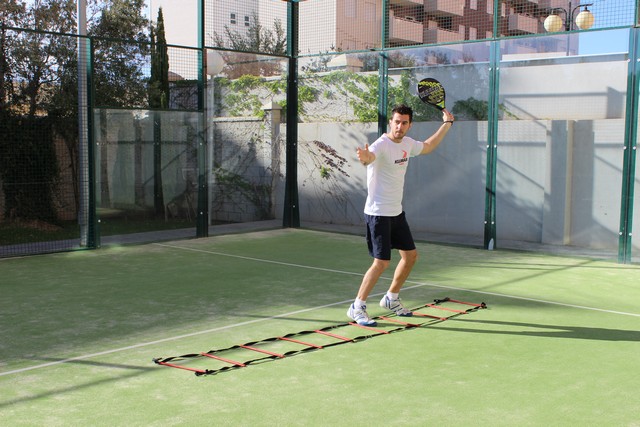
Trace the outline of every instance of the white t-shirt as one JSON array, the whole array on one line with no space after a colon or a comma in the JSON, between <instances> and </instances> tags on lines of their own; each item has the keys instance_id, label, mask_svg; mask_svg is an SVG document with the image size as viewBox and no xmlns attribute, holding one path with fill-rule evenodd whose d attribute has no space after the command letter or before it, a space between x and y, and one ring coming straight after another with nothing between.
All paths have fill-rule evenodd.
<instances>
[{"instance_id":1,"label":"white t-shirt","mask_svg":"<svg viewBox=\"0 0 640 427\"><path fill-rule=\"evenodd\" d=\"M369 146L369 151L375 154L375 161L367 166L367 180L368 194L364 210L364 214L378 216L396 216L402 213L402 201L405 176L409 158L419 155L423 148L423 143L406 136L400 143L395 143L384 134Z\"/></svg>"}]
</instances>

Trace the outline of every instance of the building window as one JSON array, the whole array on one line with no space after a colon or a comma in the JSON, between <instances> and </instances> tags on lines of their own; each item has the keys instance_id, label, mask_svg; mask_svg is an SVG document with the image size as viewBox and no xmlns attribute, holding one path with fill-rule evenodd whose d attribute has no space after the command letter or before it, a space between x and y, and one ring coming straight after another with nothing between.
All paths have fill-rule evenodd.
<instances>
[{"instance_id":1,"label":"building window","mask_svg":"<svg viewBox=\"0 0 640 427\"><path fill-rule=\"evenodd\" d=\"M237 24L236 13L231 13L230 16L230 23L234 25Z\"/></svg>"},{"instance_id":2,"label":"building window","mask_svg":"<svg viewBox=\"0 0 640 427\"><path fill-rule=\"evenodd\" d=\"M436 19L438 23L438 27L445 30L453 31L453 21L451 16L441 16Z\"/></svg>"},{"instance_id":3,"label":"building window","mask_svg":"<svg viewBox=\"0 0 640 427\"><path fill-rule=\"evenodd\" d=\"M249 27L250 25L250 18L249 16L245 16L244 19L244 23L245 27Z\"/></svg>"}]
</instances>

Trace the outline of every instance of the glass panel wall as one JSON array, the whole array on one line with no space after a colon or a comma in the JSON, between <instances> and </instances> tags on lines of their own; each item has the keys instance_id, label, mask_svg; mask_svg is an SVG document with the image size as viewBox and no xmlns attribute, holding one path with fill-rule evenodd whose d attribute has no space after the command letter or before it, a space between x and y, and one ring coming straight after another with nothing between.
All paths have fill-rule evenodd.
<instances>
[{"instance_id":1,"label":"glass panel wall","mask_svg":"<svg viewBox=\"0 0 640 427\"><path fill-rule=\"evenodd\" d=\"M434 78L442 83L446 91L446 108L454 114L456 122L440 146L431 155L414 159L409 168L406 178L404 207L411 220L412 230L427 239L481 245L484 225L484 198L488 117L489 81L489 43L480 42L472 44L443 46L415 49L410 51L416 60L414 66L397 69L390 68L390 75L397 73L401 76L407 73L411 82L408 94L395 100L410 103L418 113L410 132L415 139L424 140L433 134L441 125L442 113L433 107L422 104L416 94L416 83L426 77Z\"/></svg>"},{"instance_id":2,"label":"glass panel wall","mask_svg":"<svg viewBox=\"0 0 640 427\"><path fill-rule=\"evenodd\" d=\"M301 218L308 223L327 223L353 226L363 224L363 209L366 197L366 169L357 162L356 148L373 143L378 137L378 101L379 67L382 62L388 70L387 116L395 105L403 103L414 109L414 123L409 135L418 140L425 140L441 126L442 112L421 102L417 94L417 82L426 76L441 80L447 90L447 107L456 115L457 121L444 143L432 155L412 160L406 176L404 206L416 235L425 238L481 244L483 232L485 163L488 109L489 43L482 43L439 47L402 49L380 52L302 58L300 66L301 97L309 96L301 105L302 122L299 126L299 174Z\"/></svg>"},{"instance_id":3,"label":"glass panel wall","mask_svg":"<svg viewBox=\"0 0 640 427\"><path fill-rule=\"evenodd\" d=\"M560 52L553 55L515 53L512 40L501 41L502 56L500 63L499 98L500 118L498 135L497 194L497 233L499 245L508 246L514 241L596 251L613 258L617 253L622 173L622 155L626 93L627 53L569 56ZM550 42L545 37L532 40L544 46Z\"/></svg>"},{"instance_id":4,"label":"glass panel wall","mask_svg":"<svg viewBox=\"0 0 640 427\"><path fill-rule=\"evenodd\" d=\"M373 142L377 129L377 106L379 53L323 55L299 58L299 88L298 161L297 167L299 195L300 215L303 225L327 223L351 226L362 224L363 218L362 212L366 195L366 180L364 169L357 161L356 147Z\"/></svg>"},{"instance_id":5,"label":"glass panel wall","mask_svg":"<svg viewBox=\"0 0 640 427\"><path fill-rule=\"evenodd\" d=\"M284 191L286 126L285 120L287 77L287 60L281 57L222 51L209 52L209 68L219 69L207 80L206 135L208 149L207 168L209 187L209 225L259 221L274 219L283 212L282 195Z\"/></svg>"},{"instance_id":6,"label":"glass panel wall","mask_svg":"<svg viewBox=\"0 0 640 427\"><path fill-rule=\"evenodd\" d=\"M195 236L198 197L197 193L198 175L197 149L203 138L200 112L163 112L143 110L114 110L102 109L95 112L96 200L99 232L103 243L123 243L140 240L159 240L163 238L190 237ZM143 234L154 232L152 238Z\"/></svg>"}]
</instances>

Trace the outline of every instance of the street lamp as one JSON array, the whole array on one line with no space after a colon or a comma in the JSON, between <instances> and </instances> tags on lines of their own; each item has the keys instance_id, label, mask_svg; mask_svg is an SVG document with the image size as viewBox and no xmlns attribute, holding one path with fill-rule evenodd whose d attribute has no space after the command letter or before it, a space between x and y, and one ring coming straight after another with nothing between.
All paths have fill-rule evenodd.
<instances>
[{"instance_id":1,"label":"street lamp","mask_svg":"<svg viewBox=\"0 0 640 427\"><path fill-rule=\"evenodd\" d=\"M223 69L225 64L223 57L215 50L208 49L206 54L207 68L207 74L212 77L214 77L220 73Z\"/></svg>"},{"instance_id":2,"label":"street lamp","mask_svg":"<svg viewBox=\"0 0 640 427\"><path fill-rule=\"evenodd\" d=\"M588 7L593 5L593 3L579 4L573 8L570 1L568 9L560 8L555 8L551 9L551 14L544 20L544 28L549 32L558 32L564 28L565 31L569 31L573 29L574 19L575 12L582 7L584 8L575 18L575 24L578 29L585 30L590 29L596 20L592 12L588 10ZM565 18L564 23L558 13L564 13Z\"/></svg>"},{"instance_id":3,"label":"street lamp","mask_svg":"<svg viewBox=\"0 0 640 427\"><path fill-rule=\"evenodd\" d=\"M209 225L212 225L213 219L212 201L214 200L214 177L213 173L214 161L214 144L215 140L214 131L215 87L215 77L223 71L225 64L224 57L217 51L209 48L206 52L206 73L210 79L206 87L206 118L205 131L208 149L208 174L209 178L208 195L208 213Z\"/></svg>"}]
</instances>

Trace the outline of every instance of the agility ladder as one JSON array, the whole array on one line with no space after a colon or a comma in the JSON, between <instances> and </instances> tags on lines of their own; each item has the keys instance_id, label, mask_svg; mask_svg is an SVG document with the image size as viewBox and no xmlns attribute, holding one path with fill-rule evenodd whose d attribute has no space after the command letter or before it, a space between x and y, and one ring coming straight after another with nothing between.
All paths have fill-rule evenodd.
<instances>
[{"instance_id":1,"label":"agility ladder","mask_svg":"<svg viewBox=\"0 0 640 427\"><path fill-rule=\"evenodd\" d=\"M389 329L360 325L354 322L343 323L313 330L308 330L232 346L227 348L210 350L206 352L195 353L163 358L154 358L153 362L160 365L194 372L196 376L211 375L248 366L257 363L280 359L341 344L357 342L374 337L413 328L439 323L455 317L468 314L488 307L484 302L479 304L447 298L441 299L435 299L433 303L425 304L412 310L414 318L419 317L427 320L421 323L408 322L401 320L399 316L378 316L373 319L386 321L397 327ZM185 363L213 359L224 365L214 369L190 367ZM295 349L278 353L268 347L283 342L294 344ZM346 333L342 335L335 333L339 328L347 328L367 331L368 333L351 337L352 333ZM255 355L259 353L259 357L247 360L236 357L222 357L232 353L246 353ZM307 341L306 336L313 337L314 343ZM461 306L471 306L465 309L455 308Z\"/></svg>"}]
</instances>

